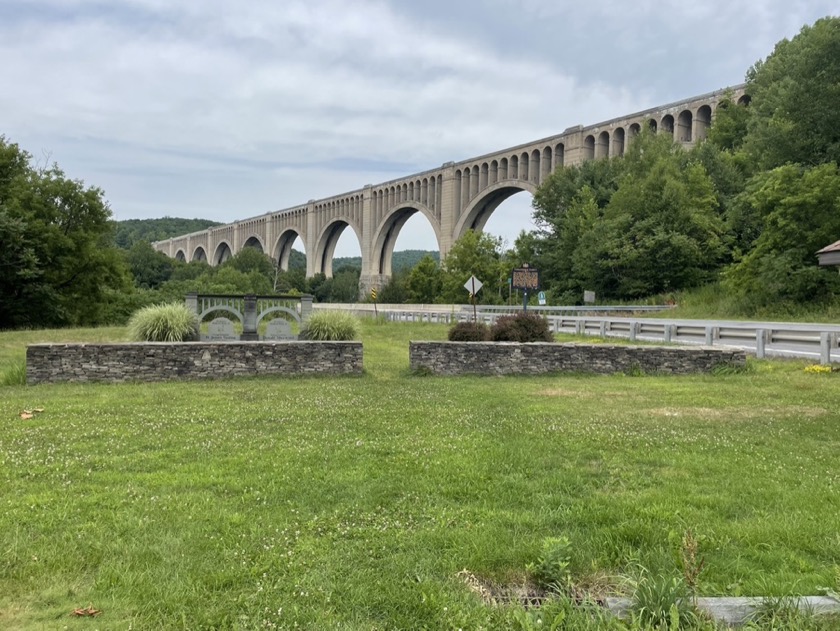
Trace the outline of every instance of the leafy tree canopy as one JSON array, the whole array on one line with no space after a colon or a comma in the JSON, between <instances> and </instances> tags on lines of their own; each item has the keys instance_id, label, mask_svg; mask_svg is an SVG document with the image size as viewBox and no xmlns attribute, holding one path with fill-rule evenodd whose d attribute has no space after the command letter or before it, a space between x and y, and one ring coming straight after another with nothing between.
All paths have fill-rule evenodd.
<instances>
[{"instance_id":1,"label":"leafy tree canopy","mask_svg":"<svg viewBox=\"0 0 840 631\"><path fill-rule=\"evenodd\" d=\"M840 162L840 110L837 105L840 101L840 17L828 17L817 21L813 26L806 26L791 40L784 39L777 44L772 54L751 68L747 76L747 90L752 99L750 106L751 112L745 146L751 156L762 169L770 169L788 163L814 165L829 162Z\"/></svg>"},{"instance_id":2,"label":"leafy tree canopy","mask_svg":"<svg viewBox=\"0 0 840 631\"><path fill-rule=\"evenodd\" d=\"M29 154L0 135L0 234L6 251L0 258L4 278L0 286L0 328L94 324L111 321L116 315L111 311L114 295L132 290L126 264L113 246L113 231L110 219L111 213L100 189L86 186L81 181L68 179L57 165L37 167Z\"/></svg>"}]
</instances>

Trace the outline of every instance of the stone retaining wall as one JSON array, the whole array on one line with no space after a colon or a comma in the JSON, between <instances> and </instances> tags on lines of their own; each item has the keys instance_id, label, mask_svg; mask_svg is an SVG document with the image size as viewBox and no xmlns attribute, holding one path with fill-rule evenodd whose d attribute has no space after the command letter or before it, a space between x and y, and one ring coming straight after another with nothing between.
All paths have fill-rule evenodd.
<instances>
[{"instance_id":1,"label":"stone retaining wall","mask_svg":"<svg viewBox=\"0 0 840 631\"><path fill-rule=\"evenodd\" d=\"M439 375L479 374L484 375L541 374L559 372L585 372L605 374L636 372L663 374L685 374L709 372L718 366L742 367L746 364L746 356L743 350L702 347L638 346L602 344L565 343L457 342L410 342L409 353L410 368L414 371L426 371Z\"/></svg>"},{"instance_id":2,"label":"stone retaining wall","mask_svg":"<svg viewBox=\"0 0 840 631\"><path fill-rule=\"evenodd\" d=\"M67 382L145 382L175 380L210 379L249 375L361 374L363 367L362 343L358 342L291 341L287 342L223 342L88 344L38 344L27 347L26 374L28 384Z\"/></svg>"}]
</instances>

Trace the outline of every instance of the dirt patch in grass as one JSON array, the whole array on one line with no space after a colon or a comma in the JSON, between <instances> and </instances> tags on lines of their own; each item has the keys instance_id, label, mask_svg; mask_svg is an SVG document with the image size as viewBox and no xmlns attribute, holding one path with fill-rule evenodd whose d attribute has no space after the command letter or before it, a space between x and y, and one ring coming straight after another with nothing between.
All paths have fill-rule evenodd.
<instances>
[{"instance_id":1,"label":"dirt patch in grass","mask_svg":"<svg viewBox=\"0 0 840 631\"><path fill-rule=\"evenodd\" d=\"M770 416L788 416L804 418L815 418L827 413L826 408L803 406L781 406L774 408L755 408L751 407L719 408L690 407L682 408L669 407L648 409L648 413L653 416L672 417L701 417L705 419L717 419L748 420Z\"/></svg>"}]
</instances>

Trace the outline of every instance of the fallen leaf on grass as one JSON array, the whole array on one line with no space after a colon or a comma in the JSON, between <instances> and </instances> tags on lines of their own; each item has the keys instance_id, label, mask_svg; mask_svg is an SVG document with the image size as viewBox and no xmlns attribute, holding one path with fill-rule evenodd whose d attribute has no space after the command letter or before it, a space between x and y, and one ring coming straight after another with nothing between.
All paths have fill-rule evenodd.
<instances>
[{"instance_id":1,"label":"fallen leaf on grass","mask_svg":"<svg viewBox=\"0 0 840 631\"><path fill-rule=\"evenodd\" d=\"M91 605L86 608L80 608L74 609L71 615L81 617L94 617L102 613L102 611L94 608Z\"/></svg>"},{"instance_id":2,"label":"fallen leaf on grass","mask_svg":"<svg viewBox=\"0 0 840 631\"><path fill-rule=\"evenodd\" d=\"M21 411L19 415L21 419L26 420L32 419L35 415L44 411L44 408L34 408L30 410L26 409Z\"/></svg>"}]
</instances>

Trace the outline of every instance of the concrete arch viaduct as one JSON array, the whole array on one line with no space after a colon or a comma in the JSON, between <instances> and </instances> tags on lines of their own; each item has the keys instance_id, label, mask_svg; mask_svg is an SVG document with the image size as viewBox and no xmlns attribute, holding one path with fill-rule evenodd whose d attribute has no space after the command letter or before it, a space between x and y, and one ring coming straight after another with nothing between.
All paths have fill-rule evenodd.
<instances>
[{"instance_id":1,"label":"concrete arch viaduct","mask_svg":"<svg viewBox=\"0 0 840 631\"><path fill-rule=\"evenodd\" d=\"M334 250L343 230L350 228L359 240L362 261L361 282L363 292L386 284L391 275L391 261L398 233L412 215L422 213L433 228L443 259L453 244L469 229L481 230L494 210L508 197L522 191L533 192L557 167L575 165L588 160L621 155L645 124L659 133L667 133L687 147L705 138L717 108L724 98L745 105L749 100L743 84L592 125L571 127L557 135L458 162L448 162L437 168L293 207L154 243L155 248L171 257L187 261L204 260L216 266L245 247L260 248L287 270L293 243L300 236L307 255L307 278L319 273L331 277Z\"/></svg>"}]
</instances>

